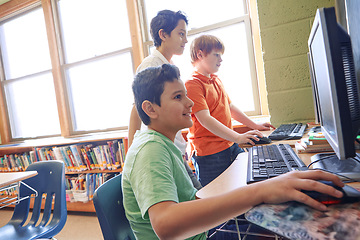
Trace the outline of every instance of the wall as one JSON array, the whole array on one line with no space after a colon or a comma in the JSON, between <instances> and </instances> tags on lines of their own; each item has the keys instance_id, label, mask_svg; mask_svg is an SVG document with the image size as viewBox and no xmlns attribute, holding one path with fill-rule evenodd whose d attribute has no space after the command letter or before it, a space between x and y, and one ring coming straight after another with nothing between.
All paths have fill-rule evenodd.
<instances>
[{"instance_id":1,"label":"wall","mask_svg":"<svg viewBox=\"0 0 360 240\"><path fill-rule=\"evenodd\" d=\"M307 43L316 9L322 7L330 7L335 5L335 0L257 0L257 8L259 20L262 53L265 75L266 86L269 110L271 117L271 123L276 126L282 123L299 122L307 122L314 121L314 112L312 94L308 63L307 57L308 47Z\"/></svg>"}]
</instances>

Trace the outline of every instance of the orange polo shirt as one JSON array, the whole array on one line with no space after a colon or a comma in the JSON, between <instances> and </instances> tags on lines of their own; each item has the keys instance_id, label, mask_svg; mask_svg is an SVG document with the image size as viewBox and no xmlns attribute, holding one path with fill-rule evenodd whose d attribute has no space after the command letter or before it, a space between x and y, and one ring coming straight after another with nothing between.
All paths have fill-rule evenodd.
<instances>
[{"instance_id":1,"label":"orange polo shirt","mask_svg":"<svg viewBox=\"0 0 360 240\"><path fill-rule=\"evenodd\" d=\"M188 137L191 147L191 152L196 154L198 156L204 156L214 154L224 150L233 145L233 142L228 141L215 135L202 126L195 116L194 113L195 113L201 110L209 110L211 116L215 118L220 122L231 129L232 129L230 106L231 102L227 94L221 81L216 75L212 74L209 78L197 72L194 72L191 79L185 82L188 97L194 102L194 106L192 108L192 115L193 125L189 130Z\"/></svg>"}]
</instances>

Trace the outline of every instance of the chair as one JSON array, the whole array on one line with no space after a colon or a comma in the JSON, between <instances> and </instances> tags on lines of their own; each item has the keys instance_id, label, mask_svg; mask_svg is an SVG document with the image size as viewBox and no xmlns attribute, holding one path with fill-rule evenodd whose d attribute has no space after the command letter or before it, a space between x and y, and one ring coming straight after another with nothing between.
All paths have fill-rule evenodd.
<instances>
[{"instance_id":1,"label":"chair","mask_svg":"<svg viewBox=\"0 0 360 240\"><path fill-rule=\"evenodd\" d=\"M0 235L6 239L27 240L42 238L51 238L61 231L65 224L67 217L65 182L64 164L62 161L54 160L49 161L36 162L29 165L26 171L37 171L38 175L23 181L27 185L36 190L39 194L35 197L32 214L29 214L30 210L30 198L21 201L15 206L13 215L8 224L0 228ZM23 184L20 184L19 193L20 198L33 194L34 192ZM45 201L43 213L41 215L41 207L43 199Z\"/></svg>"},{"instance_id":2,"label":"chair","mask_svg":"<svg viewBox=\"0 0 360 240\"><path fill-rule=\"evenodd\" d=\"M105 240L135 240L132 230L128 221L125 215L125 211L123 205L123 200L121 182L121 173L107 181L99 187L96 190L93 197L93 201L100 226Z\"/></svg>"}]
</instances>

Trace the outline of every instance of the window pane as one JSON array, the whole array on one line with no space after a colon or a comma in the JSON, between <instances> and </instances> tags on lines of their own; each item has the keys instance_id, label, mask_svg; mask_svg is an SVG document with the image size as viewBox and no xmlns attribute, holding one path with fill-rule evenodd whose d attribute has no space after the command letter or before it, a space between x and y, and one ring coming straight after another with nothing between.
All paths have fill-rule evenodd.
<instances>
[{"instance_id":1,"label":"window pane","mask_svg":"<svg viewBox=\"0 0 360 240\"><path fill-rule=\"evenodd\" d=\"M122 126L127 126L133 101L133 97L131 89L131 85L133 80L133 70L131 54L127 53L109 58L97 60L91 63L84 64L71 68L66 72L69 79L70 92L73 105L73 110L75 121L75 131L95 130L111 128Z\"/></svg>"},{"instance_id":2,"label":"window pane","mask_svg":"<svg viewBox=\"0 0 360 240\"><path fill-rule=\"evenodd\" d=\"M148 28L149 30L150 23L152 18L156 16L157 12L165 9L169 9L175 11L181 10L188 16L189 24L189 29L197 28L223 21L231 19L244 15L244 5L243 1L239 0L223 0L220 2L217 0L184 0L180 1L158 0L144 0L146 9Z\"/></svg>"},{"instance_id":3,"label":"window pane","mask_svg":"<svg viewBox=\"0 0 360 240\"><path fill-rule=\"evenodd\" d=\"M20 80L6 82L5 87L5 91L7 102L7 106L9 110L9 115L12 133L12 138L24 138L60 134L60 128L58 112L57 112L55 95L52 74L49 72L35 77L31 77Z\"/></svg>"},{"instance_id":4,"label":"window pane","mask_svg":"<svg viewBox=\"0 0 360 240\"><path fill-rule=\"evenodd\" d=\"M223 61L219 70L216 74L217 74L225 86L225 88L231 99L235 105L245 112L250 111L255 111L253 90L250 69L248 46L246 36L245 25L243 22L223 28L201 33L202 34L210 34L219 37L223 42L225 46L225 51L222 57ZM172 59L175 65L180 68L181 78L185 81L190 77L194 67L191 65L190 50L190 44L194 38L195 38L201 34L188 36L188 43L185 48L184 54L180 56L175 55Z\"/></svg>"},{"instance_id":5,"label":"window pane","mask_svg":"<svg viewBox=\"0 0 360 240\"><path fill-rule=\"evenodd\" d=\"M49 46L47 40L46 30L42 8L38 8L35 10L27 13L21 16L6 22L0 25L0 42L6 79L11 79L20 77L45 70L51 69L51 64L49 52Z\"/></svg>"},{"instance_id":6,"label":"window pane","mask_svg":"<svg viewBox=\"0 0 360 240\"><path fill-rule=\"evenodd\" d=\"M59 0L58 5L61 24L66 63L69 63L93 57L121 49L131 47L131 43L127 11L126 5L126 1L112 0L104 0L100 1L94 0Z\"/></svg>"}]
</instances>

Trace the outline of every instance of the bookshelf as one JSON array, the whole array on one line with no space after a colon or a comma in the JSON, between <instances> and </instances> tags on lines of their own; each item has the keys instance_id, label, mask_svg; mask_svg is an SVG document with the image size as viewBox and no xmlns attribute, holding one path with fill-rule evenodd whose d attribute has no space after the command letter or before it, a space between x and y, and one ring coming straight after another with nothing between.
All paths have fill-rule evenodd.
<instances>
[{"instance_id":1,"label":"bookshelf","mask_svg":"<svg viewBox=\"0 0 360 240\"><path fill-rule=\"evenodd\" d=\"M62 152L63 160L65 164L66 168L65 176L67 180L67 199L68 197L67 208L68 211L86 212L96 212L92 202L92 195L95 189L104 182L122 171L122 165L128 148L127 131L116 131L116 132L86 135L68 138L58 137L43 139L36 139L4 145L0 145L0 173L12 171L22 171L26 168L26 164L30 164L33 161L45 161L53 159L60 159L55 157L53 149L70 149L71 145L73 150L77 149L80 159L83 164L82 169L75 162L69 163L70 154L66 160L64 155L65 151ZM25 155L23 154L28 154L28 160L24 156L21 163L21 158L16 162L10 167L8 163L10 156L17 157ZM102 148L103 162L97 159L100 155L90 154L96 148ZM81 147L88 146L88 152L85 151L81 152ZM95 160L99 161L97 166L93 161ZM24 166L12 167L15 164ZM110 145L116 142L116 146ZM87 162L85 157L89 157ZM72 160L76 161L74 157ZM25 163L26 160L29 162Z\"/></svg>"}]
</instances>

